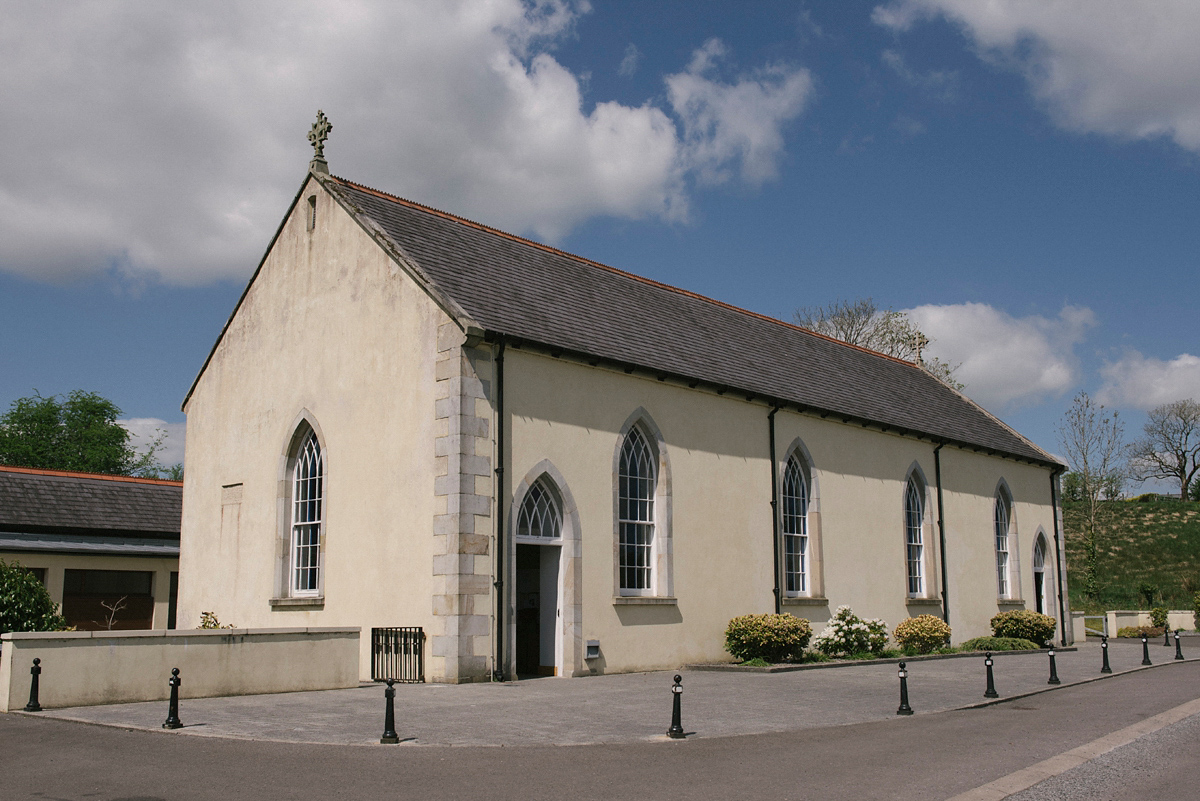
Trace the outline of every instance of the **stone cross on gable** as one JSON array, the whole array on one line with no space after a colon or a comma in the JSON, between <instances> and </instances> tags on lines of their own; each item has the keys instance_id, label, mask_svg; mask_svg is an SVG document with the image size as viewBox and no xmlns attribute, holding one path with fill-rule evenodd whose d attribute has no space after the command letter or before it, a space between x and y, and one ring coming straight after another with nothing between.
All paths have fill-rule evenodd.
<instances>
[{"instance_id":1,"label":"stone cross on gable","mask_svg":"<svg viewBox=\"0 0 1200 801\"><path fill-rule=\"evenodd\" d=\"M321 172L328 173L328 166L323 154L323 147L333 127L324 114L322 110L318 110L317 121L313 124L307 137L314 148L314 155L309 168Z\"/></svg>"}]
</instances>

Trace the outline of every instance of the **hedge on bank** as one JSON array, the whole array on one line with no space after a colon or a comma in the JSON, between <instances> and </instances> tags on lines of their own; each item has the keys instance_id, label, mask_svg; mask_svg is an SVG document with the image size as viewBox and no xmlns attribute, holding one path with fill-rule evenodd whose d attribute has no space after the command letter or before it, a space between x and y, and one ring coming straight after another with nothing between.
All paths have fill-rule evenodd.
<instances>
[{"instance_id":1,"label":"hedge on bank","mask_svg":"<svg viewBox=\"0 0 1200 801\"><path fill-rule=\"evenodd\" d=\"M995 615L990 622L995 637L1017 638L1033 641L1040 646L1053 637L1056 627L1056 620L1048 616L1028 610L1013 610Z\"/></svg>"},{"instance_id":2,"label":"hedge on bank","mask_svg":"<svg viewBox=\"0 0 1200 801\"><path fill-rule=\"evenodd\" d=\"M759 614L736 617L730 621L725 632L725 649L736 658L745 661L760 659L770 663L776 663L799 657L807 646L812 635L811 626L807 620L786 614Z\"/></svg>"}]
</instances>

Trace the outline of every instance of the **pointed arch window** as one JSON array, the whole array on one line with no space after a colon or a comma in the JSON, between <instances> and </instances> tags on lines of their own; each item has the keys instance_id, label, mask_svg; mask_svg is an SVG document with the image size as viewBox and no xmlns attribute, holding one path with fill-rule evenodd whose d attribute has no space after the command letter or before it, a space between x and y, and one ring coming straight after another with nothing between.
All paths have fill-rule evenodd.
<instances>
[{"instance_id":1,"label":"pointed arch window","mask_svg":"<svg viewBox=\"0 0 1200 801\"><path fill-rule=\"evenodd\" d=\"M622 593L634 595L654 595L655 501L657 486L657 461L653 450L644 433L634 426L627 435L621 449L618 471L618 513L619 587Z\"/></svg>"},{"instance_id":2,"label":"pointed arch window","mask_svg":"<svg viewBox=\"0 0 1200 801\"><path fill-rule=\"evenodd\" d=\"M909 477L905 494L905 525L906 547L907 579L908 594L913 597L922 595L925 588L923 534L924 512L922 494L915 478Z\"/></svg>"},{"instance_id":3,"label":"pointed arch window","mask_svg":"<svg viewBox=\"0 0 1200 801\"><path fill-rule=\"evenodd\" d=\"M323 485L324 477L322 451L315 433L311 429L301 442L296 454L292 475L292 515L290 553L290 589L293 596L316 596L321 592L322 544L324 501Z\"/></svg>"},{"instance_id":4,"label":"pointed arch window","mask_svg":"<svg viewBox=\"0 0 1200 801\"><path fill-rule=\"evenodd\" d=\"M1044 537L1039 534L1036 541L1033 557L1033 569L1035 604L1035 611L1041 614L1048 614L1047 609L1049 609L1047 588L1045 577L1045 553L1046 549Z\"/></svg>"},{"instance_id":5,"label":"pointed arch window","mask_svg":"<svg viewBox=\"0 0 1200 801\"><path fill-rule=\"evenodd\" d=\"M807 481L797 458L793 455L788 460L784 473L782 492L782 522L784 545L786 592L797 597L810 593L809 574L809 545L808 522L809 490Z\"/></svg>"},{"instance_id":6,"label":"pointed arch window","mask_svg":"<svg viewBox=\"0 0 1200 801\"><path fill-rule=\"evenodd\" d=\"M999 491L995 499L994 508L994 524L998 598L1009 598L1011 593L1010 568L1010 547L1009 543L1011 507L1003 491Z\"/></svg>"},{"instance_id":7,"label":"pointed arch window","mask_svg":"<svg viewBox=\"0 0 1200 801\"><path fill-rule=\"evenodd\" d=\"M549 488L544 479L539 478L529 489L519 511L517 522L517 537L545 540L560 540L562 535L562 513L554 493Z\"/></svg>"}]
</instances>

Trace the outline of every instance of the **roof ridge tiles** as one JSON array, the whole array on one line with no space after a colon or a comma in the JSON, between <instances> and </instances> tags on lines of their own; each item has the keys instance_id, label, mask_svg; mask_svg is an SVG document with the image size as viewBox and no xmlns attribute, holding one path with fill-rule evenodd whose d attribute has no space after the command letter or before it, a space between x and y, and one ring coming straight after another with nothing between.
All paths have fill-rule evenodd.
<instances>
[{"instance_id":1,"label":"roof ridge tiles","mask_svg":"<svg viewBox=\"0 0 1200 801\"><path fill-rule=\"evenodd\" d=\"M759 313L697 293L613 267L609 265L480 223L443 210L389 193L337 176L328 176L333 180L345 185L409 207L430 214L560 256L645 284L699 300L732 311L786 328L916 369L921 369L916 363L823 334L783 320Z\"/></svg>"},{"instance_id":2,"label":"roof ridge tiles","mask_svg":"<svg viewBox=\"0 0 1200 801\"><path fill-rule=\"evenodd\" d=\"M103 480L107 481L183 487L182 481L131 476L126 476L75 471L55 470L20 466L0 465L0 472L53 476L71 478Z\"/></svg>"}]
</instances>

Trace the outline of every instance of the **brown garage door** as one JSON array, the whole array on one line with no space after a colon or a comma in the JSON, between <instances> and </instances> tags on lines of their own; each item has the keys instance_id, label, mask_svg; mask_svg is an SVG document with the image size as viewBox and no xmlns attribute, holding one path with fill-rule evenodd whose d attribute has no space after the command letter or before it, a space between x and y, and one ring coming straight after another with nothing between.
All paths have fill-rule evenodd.
<instances>
[{"instance_id":1,"label":"brown garage door","mask_svg":"<svg viewBox=\"0 0 1200 801\"><path fill-rule=\"evenodd\" d=\"M68 624L80 630L131 630L152 628L153 612L152 580L154 573L139 571L65 570L62 613Z\"/></svg>"}]
</instances>

